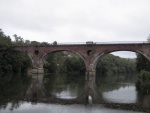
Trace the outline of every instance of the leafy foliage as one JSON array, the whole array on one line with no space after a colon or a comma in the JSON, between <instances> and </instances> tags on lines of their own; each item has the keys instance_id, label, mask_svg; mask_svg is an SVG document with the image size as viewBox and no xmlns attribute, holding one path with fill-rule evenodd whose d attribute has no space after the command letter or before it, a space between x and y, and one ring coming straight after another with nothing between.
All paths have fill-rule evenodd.
<instances>
[{"instance_id":1,"label":"leafy foliage","mask_svg":"<svg viewBox=\"0 0 150 113\"><path fill-rule=\"evenodd\" d=\"M150 63L143 55L139 54L137 54L137 60L136 58L137 61L136 66L136 70L139 72L143 70L148 71L150 71Z\"/></svg>"},{"instance_id":2,"label":"leafy foliage","mask_svg":"<svg viewBox=\"0 0 150 113\"><path fill-rule=\"evenodd\" d=\"M0 30L0 48L3 46L7 46L11 45L11 40L9 36L6 36L2 30L1 28Z\"/></svg>"},{"instance_id":3,"label":"leafy foliage","mask_svg":"<svg viewBox=\"0 0 150 113\"><path fill-rule=\"evenodd\" d=\"M62 74L46 74L44 77L43 82L44 80L44 84L46 91L46 93L49 95L53 95L55 93L59 93L63 91L65 89L77 89L79 95L81 95L81 92L84 93L82 92L84 88L84 82L85 76L81 74L75 73L64 73Z\"/></svg>"},{"instance_id":4,"label":"leafy foliage","mask_svg":"<svg viewBox=\"0 0 150 113\"><path fill-rule=\"evenodd\" d=\"M16 74L23 72L23 73L28 71L27 70L30 66L31 68L31 62L28 56L24 53L19 52L15 51L14 52L11 48L11 45L15 43L11 41L10 37L5 35L1 29L0 31L0 75L4 75L3 76L10 73L16 73L14 74L18 73Z\"/></svg>"},{"instance_id":5,"label":"leafy foliage","mask_svg":"<svg viewBox=\"0 0 150 113\"><path fill-rule=\"evenodd\" d=\"M137 90L143 93L144 94L150 94L150 72L146 71L141 71L139 76L138 77L136 84L136 86Z\"/></svg>"},{"instance_id":6,"label":"leafy foliage","mask_svg":"<svg viewBox=\"0 0 150 113\"><path fill-rule=\"evenodd\" d=\"M29 87L31 83L31 77L27 76L22 77L18 76L15 76L15 77L11 74L8 76L0 76L0 93L1 91L0 95L0 107L2 107L1 105L8 104L9 101L9 104L11 100L13 104L18 104L17 99L22 98L24 98L27 90L28 90Z\"/></svg>"},{"instance_id":7,"label":"leafy foliage","mask_svg":"<svg viewBox=\"0 0 150 113\"><path fill-rule=\"evenodd\" d=\"M47 60L47 62L45 62L44 67L47 71L49 73L60 73L75 72L83 72L84 74L85 70L85 66L83 60L81 58L74 54L69 55L67 52L59 52L52 54Z\"/></svg>"},{"instance_id":8,"label":"leafy foliage","mask_svg":"<svg viewBox=\"0 0 150 113\"><path fill-rule=\"evenodd\" d=\"M150 61L140 54L137 54L137 58L136 69L140 74L138 77L136 84L136 87L139 94L143 93L142 94L142 95L145 94L150 94ZM149 43L150 41L150 35L147 40Z\"/></svg>"},{"instance_id":9,"label":"leafy foliage","mask_svg":"<svg viewBox=\"0 0 150 113\"><path fill-rule=\"evenodd\" d=\"M120 57L112 55L113 54L108 54L104 56L98 61L96 69L97 73L104 74L108 74L115 73L113 74L118 73L134 73L136 72L135 67L136 67L135 62L135 60L133 59L120 58Z\"/></svg>"}]
</instances>

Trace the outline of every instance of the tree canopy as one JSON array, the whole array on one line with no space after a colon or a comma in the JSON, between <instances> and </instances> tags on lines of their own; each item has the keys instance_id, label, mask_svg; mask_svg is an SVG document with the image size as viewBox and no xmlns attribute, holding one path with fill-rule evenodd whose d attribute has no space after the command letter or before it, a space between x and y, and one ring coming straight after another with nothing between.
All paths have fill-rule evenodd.
<instances>
[{"instance_id":1,"label":"tree canopy","mask_svg":"<svg viewBox=\"0 0 150 113\"><path fill-rule=\"evenodd\" d=\"M23 72L27 72L27 69L31 67L31 62L27 54L21 52L15 51L12 50L11 47L15 42L12 42L9 36L6 36L2 30L0 30L0 75L6 75L10 73L14 73L14 74ZM17 42L16 43L17 45Z\"/></svg>"}]
</instances>

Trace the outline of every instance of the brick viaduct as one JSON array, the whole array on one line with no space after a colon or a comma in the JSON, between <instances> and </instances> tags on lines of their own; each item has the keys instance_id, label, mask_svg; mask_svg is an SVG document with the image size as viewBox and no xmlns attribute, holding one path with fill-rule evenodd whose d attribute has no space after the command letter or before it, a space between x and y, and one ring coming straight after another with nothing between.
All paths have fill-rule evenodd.
<instances>
[{"instance_id":1,"label":"brick viaduct","mask_svg":"<svg viewBox=\"0 0 150 113\"><path fill-rule=\"evenodd\" d=\"M89 75L95 75L95 71L97 63L100 57L111 52L120 51L130 51L142 54L144 56L150 61L150 43L144 42L138 42L122 43L98 43L88 42L84 44L62 44L58 45L40 46L13 46L14 51L15 50L24 52L28 54L32 61L33 67L32 73L44 73L43 68L44 61L49 57L51 53L55 52L64 51L69 51L78 55L82 58L85 64L86 68L86 73Z\"/></svg>"}]
</instances>

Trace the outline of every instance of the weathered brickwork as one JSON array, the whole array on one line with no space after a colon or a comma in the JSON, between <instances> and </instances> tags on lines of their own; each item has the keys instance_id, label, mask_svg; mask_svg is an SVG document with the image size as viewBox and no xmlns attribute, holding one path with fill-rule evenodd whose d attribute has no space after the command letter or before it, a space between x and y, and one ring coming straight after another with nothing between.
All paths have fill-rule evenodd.
<instances>
[{"instance_id":1,"label":"weathered brickwork","mask_svg":"<svg viewBox=\"0 0 150 113\"><path fill-rule=\"evenodd\" d=\"M14 46L13 49L15 50L24 52L28 54L32 61L33 65L33 72L42 73L43 65L44 62L49 56L52 52L67 51L73 52L74 53L80 56L84 61L86 67L87 73L89 73L95 75L95 71L98 60L100 57L111 52L120 51L130 51L142 54L143 55L150 61L150 44L148 43L134 43L130 44L96 44L88 45L84 44L78 45L59 45L41 46Z\"/></svg>"}]
</instances>

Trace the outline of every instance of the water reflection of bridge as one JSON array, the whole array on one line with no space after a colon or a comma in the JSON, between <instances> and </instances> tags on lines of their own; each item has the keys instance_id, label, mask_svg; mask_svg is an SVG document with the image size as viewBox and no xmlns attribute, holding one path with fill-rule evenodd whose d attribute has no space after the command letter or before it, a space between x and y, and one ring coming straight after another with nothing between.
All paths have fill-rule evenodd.
<instances>
[{"instance_id":1,"label":"water reflection of bridge","mask_svg":"<svg viewBox=\"0 0 150 113\"><path fill-rule=\"evenodd\" d=\"M138 99L138 103L140 104L132 103L117 103L109 102L105 101L105 100L102 95L102 92L98 92L96 86L97 85L91 84L92 82L87 79L86 83L85 81L83 92L79 95L76 96L78 97L67 99L63 98L59 98L55 95L49 95L46 90L44 86L43 79L44 75L42 74L32 74L32 81L31 85L26 94L26 100L30 101L34 101L48 103L68 104L91 104L91 103L97 104L101 104L105 106L106 107L112 108L127 109L132 110L132 109L136 110L140 110L145 111L143 110L149 109L150 101L150 96L142 99ZM89 98L90 95L92 99L92 103L91 101ZM148 101L144 99L149 99Z\"/></svg>"},{"instance_id":2,"label":"water reflection of bridge","mask_svg":"<svg viewBox=\"0 0 150 113\"><path fill-rule=\"evenodd\" d=\"M32 82L29 89L28 90L26 94L26 99L29 100L36 100L36 99L40 101L47 102L57 103L61 103L65 104L64 103L68 104L75 103L88 103L88 99L90 95L92 97L92 101L96 102L97 101L103 102L102 101L101 94L98 94L96 90L94 89L96 89L96 85L92 84L94 83L88 80L85 83L83 92L81 94L74 98L69 99L59 98L55 95L52 95L48 94L48 93L45 88L43 83L43 79L44 75L42 74L32 74Z\"/></svg>"}]
</instances>

